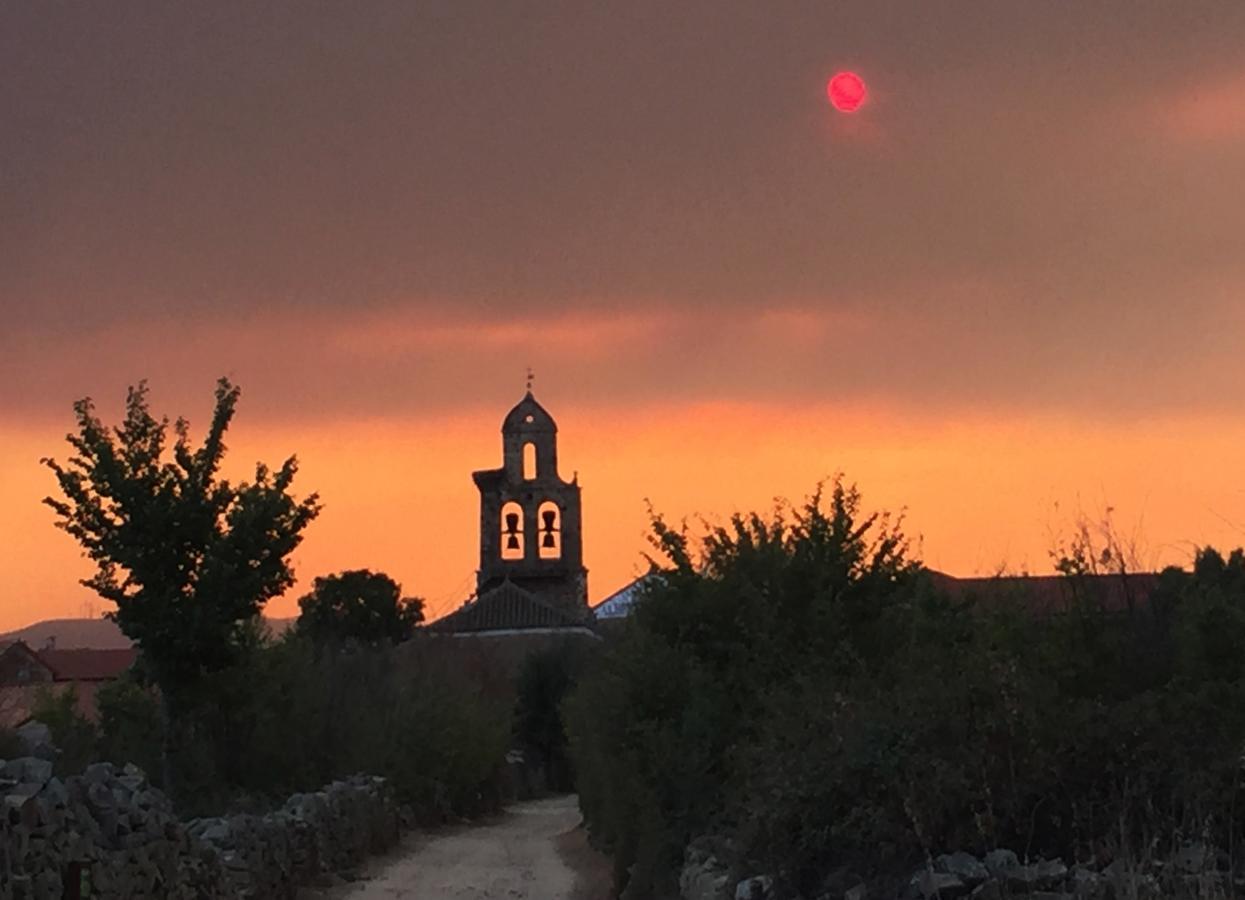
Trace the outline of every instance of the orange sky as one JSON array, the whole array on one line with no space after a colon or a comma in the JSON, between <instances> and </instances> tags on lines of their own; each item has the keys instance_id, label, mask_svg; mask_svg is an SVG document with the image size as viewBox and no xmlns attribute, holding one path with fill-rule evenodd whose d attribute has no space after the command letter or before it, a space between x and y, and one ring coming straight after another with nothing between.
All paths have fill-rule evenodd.
<instances>
[{"instance_id":1,"label":"orange sky","mask_svg":"<svg viewBox=\"0 0 1245 900\"><path fill-rule=\"evenodd\" d=\"M631 0L625 3L372 0L364 5L223 1L193 5L138 0L124 4L0 3L0 629L84 609L81 560L38 501L52 486L37 458L61 453L74 399L89 395L114 419L129 384L149 379L154 409L204 424L215 379L226 374L245 391L231 442L236 473L294 451L304 460L300 488L322 492L326 507L296 559L303 580L344 567L384 568L442 612L467 595L475 562L476 499L469 472L499 463L499 424L533 365L538 395L562 426L564 465L582 476L591 596L596 600L634 575L644 546L644 497L670 516L728 513L802 495L838 469L859 483L870 506L906 509L929 564L959 574L1046 567L1052 532L1110 505L1122 529L1140 534L1152 564L1187 561L1193 544L1244 542L1245 208L1239 195L1245 164L1245 3L1113 0L1066 6L986 0L882 0L856 5L798 0ZM829 108L826 79L847 68L865 79L869 102L849 117ZM293 595L269 611L292 614Z\"/></svg>"},{"instance_id":2,"label":"orange sky","mask_svg":"<svg viewBox=\"0 0 1245 900\"><path fill-rule=\"evenodd\" d=\"M559 421L563 475L578 471L584 491L587 565L594 602L632 577L643 563L646 496L669 518L768 507L775 496L799 499L822 477L841 469L862 487L868 508L907 509L908 525L929 565L958 574L990 573L1001 567L1049 572L1047 553L1055 534L1069 529L1080 511L1096 518L1110 505L1122 533L1139 536L1144 560L1154 565L1187 562L1196 542L1235 546L1245 540L1245 488L1230 481L1245 443L1245 423L1186 416L1092 426L1057 416L949 421L828 406L785 410L723 403L651 408L609 415L559 402L553 387L541 396ZM386 570L443 614L470 592L476 557L477 497L469 471L499 464L501 408L415 422L368 419L266 429L248 417L245 396L229 443L235 468L256 457L275 462L293 448L301 455L300 488L320 490L326 508L295 557L301 580L351 566ZM51 513L37 504L51 480L34 462L42 453L57 452L62 428L51 424L10 434L0 458L0 544L6 548L6 601L0 611L0 629L42 618L80 614L94 599L71 580L87 570L70 538L53 530ZM296 615L295 592L270 604L270 615Z\"/></svg>"}]
</instances>

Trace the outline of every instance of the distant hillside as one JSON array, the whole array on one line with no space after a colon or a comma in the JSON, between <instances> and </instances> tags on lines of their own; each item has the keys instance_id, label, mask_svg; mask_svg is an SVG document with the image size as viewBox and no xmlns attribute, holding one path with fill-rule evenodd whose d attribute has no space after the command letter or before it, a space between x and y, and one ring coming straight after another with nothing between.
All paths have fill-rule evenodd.
<instances>
[{"instance_id":1,"label":"distant hillside","mask_svg":"<svg viewBox=\"0 0 1245 900\"><path fill-rule=\"evenodd\" d=\"M133 643L122 634L117 625L106 619L75 618L71 619L55 619L38 622L12 632L0 635L0 642L20 639L35 649L40 649L54 638L57 647L63 649L85 648L100 649L126 649Z\"/></svg>"},{"instance_id":2,"label":"distant hillside","mask_svg":"<svg viewBox=\"0 0 1245 900\"><path fill-rule=\"evenodd\" d=\"M41 649L54 637L56 647L60 649L88 648L95 649L125 649L133 644L120 630L116 624L106 619L73 618L45 620L5 634L0 634L0 643L15 640L22 640L34 649ZM276 635L282 634L295 622L294 618L273 618L266 620Z\"/></svg>"}]
</instances>

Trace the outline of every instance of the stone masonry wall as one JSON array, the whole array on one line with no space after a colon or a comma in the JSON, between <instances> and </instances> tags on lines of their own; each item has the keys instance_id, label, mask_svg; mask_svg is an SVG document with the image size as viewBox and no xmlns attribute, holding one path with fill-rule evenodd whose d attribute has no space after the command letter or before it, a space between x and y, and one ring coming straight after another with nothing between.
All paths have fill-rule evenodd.
<instances>
[{"instance_id":1,"label":"stone masonry wall","mask_svg":"<svg viewBox=\"0 0 1245 900\"><path fill-rule=\"evenodd\" d=\"M93 764L80 776L56 779L48 761L30 757L0 763L0 900L55 900L76 895L65 880L77 878L93 898L169 898L173 900L241 898L293 898L297 886L314 883L330 872L343 870L396 843L399 830L398 810L390 789L382 778L359 775L333 783L317 792L292 796L279 810L263 815L238 815L179 822L166 795L150 785L141 771L131 765L119 770L106 763Z\"/></svg>"},{"instance_id":2,"label":"stone masonry wall","mask_svg":"<svg viewBox=\"0 0 1245 900\"><path fill-rule=\"evenodd\" d=\"M823 890L811 900L1023 900L1217 900L1241 895L1245 880L1234 876L1230 858L1194 841L1183 846L1164 859L1152 858L1142 861L1119 858L1107 864L1066 864L1062 860L1038 859L1024 862L1010 849L994 849L981 858L965 852L938 855L904 880L881 877L868 883L843 869L827 877ZM725 859L734 854L728 842L703 836L689 843L680 878L680 900L785 900L792 895L775 888L775 879L763 874L740 879Z\"/></svg>"}]
</instances>

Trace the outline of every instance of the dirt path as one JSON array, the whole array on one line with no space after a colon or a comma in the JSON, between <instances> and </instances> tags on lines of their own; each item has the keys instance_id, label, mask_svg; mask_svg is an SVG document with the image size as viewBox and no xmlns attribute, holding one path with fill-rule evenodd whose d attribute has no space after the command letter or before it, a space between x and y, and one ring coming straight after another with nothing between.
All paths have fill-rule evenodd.
<instances>
[{"instance_id":1,"label":"dirt path","mask_svg":"<svg viewBox=\"0 0 1245 900\"><path fill-rule=\"evenodd\" d=\"M333 892L331 896L359 900L539 900L597 900L607 895L608 866L589 850L578 827L580 820L576 797L563 797L513 805L504 816L493 823L414 837L397 855L382 859L358 882Z\"/></svg>"}]
</instances>

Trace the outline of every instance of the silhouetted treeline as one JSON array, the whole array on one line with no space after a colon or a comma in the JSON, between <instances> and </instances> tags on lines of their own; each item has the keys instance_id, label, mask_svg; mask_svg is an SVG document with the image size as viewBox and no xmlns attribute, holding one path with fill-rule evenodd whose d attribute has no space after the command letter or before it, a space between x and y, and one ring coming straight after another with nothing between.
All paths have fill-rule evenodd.
<instances>
[{"instance_id":1,"label":"silhouetted treeline","mask_svg":"<svg viewBox=\"0 0 1245 900\"><path fill-rule=\"evenodd\" d=\"M614 854L619 883L631 897L671 897L686 844L696 836L714 835L743 874L774 873L788 890L810 896L860 877L908 873L931 853L1011 847L1026 853L1100 860L1162 852L1192 835L1228 853L1245 837L1241 755L1245 738L1245 555L1200 551L1193 572L1166 571L1149 600L1121 612L1106 611L1095 594L1100 582L1086 577L1059 614L1035 616L1020 599L952 600L936 592L895 524L884 517L863 517L856 491L837 483L799 508L740 517L698 539L654 520L661 564L626 629L584 677L566 709L582 805L592 834Z\"/></svg>"},{"instance_id":2,"label":"silhouetted treeline","mask_svg":"<svg viewBox=\"0 0 1245 900\"><path fill-rule=\"evenodd\" d=\"M130 675L101 689L97 697L101 720L95 727L74 714L72 702L50 697L35 715L50 725L61 752L57 767L70 771L94 759L139 763L159 784L162 770L177 772L179 812L186 816L270 805L295 792L315 789L333 779L362 771L391 778L401 801L409 803L420 820L431 823L495 809L505 798L505 755L510 743L511 705L483 692L480 679L458 669L450 658L418 639L394 647L350 643L324 647L293 631L277 642L257 635L234 666L203 677L183 700L176 738L168 747L174 765L161 767L162 721L156 691Z\"/></svg>"},{"instance_id":3,"label":"silhouetted treeline","mask_svg":"<svg viewBox=\"0 0 1245 900\"><path fill-rule=\"evenodd\" d=\"M504 692L487 692L487 678L471 678L427 641L411 639L423 617L422 600L402 596L400 586L385 574L357 569L315 579L294 632L275 642L257 625L266 602L294 585L291 555L321 509L318 494L294 497L295 456L274 469L258 463L251 481L231 482L220 475L226 451L225 439L242 392L224 377L217 382L212 420L200 444L191 441L189 423L152 414L145 381L129 389L121 424L106 426L87 397L74 404L75 429L66 438L73 451L63 464L46 458L60 492L44 501L97 568L83 583L116 607L108 614L139 647L139 662L131 676L98 691L99 724L81 718L71 695L45 696L35 714L52 728L62 769L78 768L96 757L141 764L172 796L184 815L254 803L261 805L355 772L386 775L420 818L432 820L494 808L500 801L513 711Z\"/></svg>"}]
</instances>

